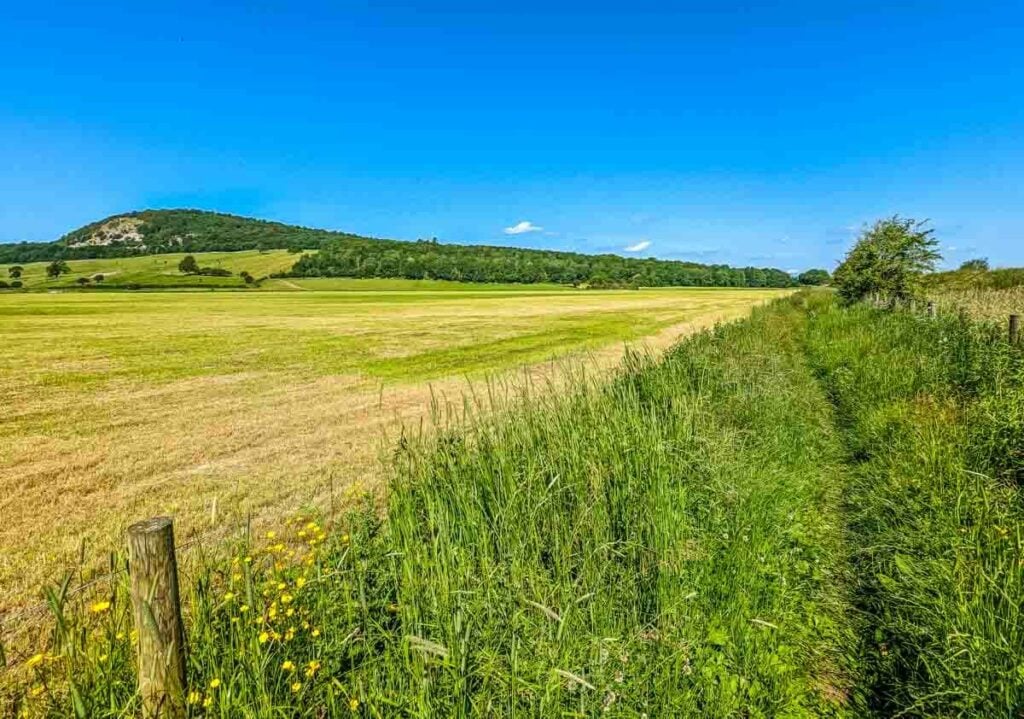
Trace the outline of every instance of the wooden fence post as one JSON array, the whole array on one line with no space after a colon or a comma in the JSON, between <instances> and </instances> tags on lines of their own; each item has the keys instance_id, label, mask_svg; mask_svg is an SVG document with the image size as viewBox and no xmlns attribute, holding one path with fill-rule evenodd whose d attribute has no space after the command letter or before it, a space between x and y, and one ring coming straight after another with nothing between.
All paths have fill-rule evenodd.
<instances>
[{"instance_id":1,"label":"wooden fence post","mask_svg":"<svg viewBox=\"0 0 1024 719\"><path fill-rule=\"evenodd\" d=\"M1019 329L1019 315L1015 314L1011 314L1009 317L1009 330L1008 335L1010 344L1014 345L1018 343L1020 338Z\"/></svg>"},{"instance_id":2,"label":"wooden fence post","mask_svg":"<svg viewBox=\"0 0 1024 719\"><path fill-rule=\"evenodd\" d=\"M147 719L183 719L186 715L186 671L185 636L181 615L172 519L168 517L158 517L133 524L128 530L129 566L134 623L138 636L138 682L143 704L143 716Z\"/></svg>"}]
</instances>

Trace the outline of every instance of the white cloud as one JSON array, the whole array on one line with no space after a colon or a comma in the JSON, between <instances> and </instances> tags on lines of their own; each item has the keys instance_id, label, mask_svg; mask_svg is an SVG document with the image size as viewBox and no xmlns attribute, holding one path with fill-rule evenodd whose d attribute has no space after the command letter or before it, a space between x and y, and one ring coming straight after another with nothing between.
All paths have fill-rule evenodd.
<instances>
[{"instance_id":1,"label":"white cloud","mask_svg":"<svg viewBox=\"0 0 1024 719\"><path fill-rule=\"evenodd\" d=\"M544 228L534 225L529 221L524 220L513 226L504 229L504 233L510 235L516 235L525 233L542 231Z\"/></svg>"},{"instance_id":2,"label":"white cloud","mask_svg":"<svg viewBox=\"0 0 1024 719\"><path fill-rule=\"evenodd\" d=\"M641 252L651 246L651 242L645 240L623 248L623 251L628 252Z\"/></svg>"}]
</instances>

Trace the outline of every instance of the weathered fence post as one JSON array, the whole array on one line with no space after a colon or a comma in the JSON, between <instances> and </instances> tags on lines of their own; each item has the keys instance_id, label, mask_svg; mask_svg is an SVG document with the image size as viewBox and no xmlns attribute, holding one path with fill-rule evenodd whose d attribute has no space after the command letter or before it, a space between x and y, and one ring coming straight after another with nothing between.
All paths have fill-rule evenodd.
<instances>
[{"instance_id":1,"label":"weathered fence post","mask_svg":"<svg viewBox=\"0 0 1024 719\"><path fill-rule=\"evenodd\" d=\"M1018 343L1020 338L1019 327L1019 315L1015 314L1011 314L1009 317L1009 328L1008 335L1010 344L1014 345Z\"/></svg>"},{"instance_id":2,"label":"weathered fence post","mask_svg":"<svg viewBox=\"0 0 1024 719\"><path fill-rule=\"evenodd\" d=\"M177 719L186 717L186 678L185 637L181 615L172 519L166 517L158 517L133 524L128 530L129 566L134 623L138 636L138 682L143 704L143 716L147 719Z\"/></svg>"},{"instance_id":3,"label":"weathered fence post","mask_svg":"<svg viewBox=\"0 0 1024 719\"><path fill-rule=\"evenodd\" d=\"M928 317L933 318L936 316L936 307L934 301L929 301L927 305L927 313Z\"/></svg>"}]
</instances>

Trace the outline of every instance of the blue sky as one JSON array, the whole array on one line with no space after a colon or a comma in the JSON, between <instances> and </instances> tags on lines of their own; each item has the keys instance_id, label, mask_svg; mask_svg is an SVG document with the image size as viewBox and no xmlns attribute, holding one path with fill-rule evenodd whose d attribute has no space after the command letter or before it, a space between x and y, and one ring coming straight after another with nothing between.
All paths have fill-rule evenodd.
<instances>
[{"instance_id":1,"label":"blue sky","mask_svg":"<svg viewBox=\"0 0 1024 719\"><path fill-rule=\"evenodd\" d=\"M1024 3L926 2L532 2L511 3L213 3L9 3L0 21L0 240L47 240L107 214L150 207L197 207L386 237L523 245L802 269L836 264L863 222L894 213L932 219L950 264L978 255L999 264L1024 264Z\"/></svg>"}]
</instances>

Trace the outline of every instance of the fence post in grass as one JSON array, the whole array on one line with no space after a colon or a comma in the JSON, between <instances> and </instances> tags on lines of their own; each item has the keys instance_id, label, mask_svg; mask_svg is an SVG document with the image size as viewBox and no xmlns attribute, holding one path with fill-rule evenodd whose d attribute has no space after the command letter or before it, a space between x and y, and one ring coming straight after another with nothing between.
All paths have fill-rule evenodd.
<instances>
[{"instance_id":1,"label":"fence post in grass","mask_svg":"<svg viewBox=\"0 0 1024 719\"><path fill-rule=\"evenodd\" d=\"M936 316L936 307L934 301L929 301L927 305L927 313L928 317L933 318Z\"/></svg>"},{"instance_id":2,"label":"fence post in grass","mask_svg":"<svg viewBox=\"0 0 1024 719\"><path fill-rule=\"evenodd\" d=\"M128 528L129 567L134 624L138 635L138 683L143 705L143 716L147 719L184 719L186 715L186 674L185 637L181 614L172 520L168 517L158 517L133 524Z\"/></svg>"},{"instance_id":3,"label":"fence post in grass","mask_svg":"<svg viewBox=\"0 0 1024 719\"><path fill-rule=\"evenodd\" d=\"M1019 324L1019 315L1015 314L1011 314L1009 317L1009 329L1008 334L1010 345L1015 345L1020 341Z\"/></svg>"}]
</instances>

